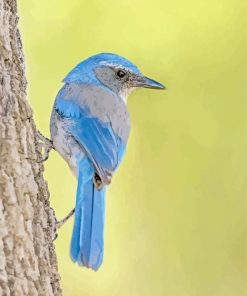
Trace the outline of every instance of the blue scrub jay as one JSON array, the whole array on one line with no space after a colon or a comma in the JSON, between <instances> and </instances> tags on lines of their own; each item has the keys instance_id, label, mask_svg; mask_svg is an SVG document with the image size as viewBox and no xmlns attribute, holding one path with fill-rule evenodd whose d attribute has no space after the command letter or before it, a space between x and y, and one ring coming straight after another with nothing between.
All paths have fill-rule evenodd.
<instances>
[{"instance_id":1,"label":"blue scrub jay","mask_svg":"<svg viewBox=\"0 0 247 296\"><path fill-rule=\"evenodd\" d=\"M79 63L63 80L64 84L56 98L51 116L50 127L52 142L50 148L54 148L65 160L76 177L78 181L75 210L71 214L75 213L73 232L71 242L70 254L73 261L96 271L102 264L104 248L104 231L105 199L106 185L110 184L113 175L123 158L125 152L130 130L130 119L126 104L128 94L133 90L140 87L159 89L164 89L163 85L142 75L135 65L123 57L109 53L102 53L93 56Z\"/></svg>"}]
</instances>

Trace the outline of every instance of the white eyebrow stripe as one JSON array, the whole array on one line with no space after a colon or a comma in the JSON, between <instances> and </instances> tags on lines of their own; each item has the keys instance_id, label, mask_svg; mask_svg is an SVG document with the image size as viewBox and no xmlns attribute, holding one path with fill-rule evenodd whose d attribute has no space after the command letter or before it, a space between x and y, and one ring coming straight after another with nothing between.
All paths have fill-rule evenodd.
<instances>
[{"instance_id":1,"label":"white eyebrow stripe","mask_svg":"<svg viewBox=\"0 0 247 296\"><path fill-rule=\"evenodd\" d=\"M105 65L111 67L119 67L124 68L119 64L115 63L111 63L104 61L102 61L98 64L103 65Z\"/></svg>"},{"instance_id":2,"label":"white eyebrow stripe","mask_svg":"<svg viewBox=\"0 0 247 296\"><path fill-rule=\"evenodd\" d=\"M102 61L98 64L114 68L118 68L127 72L131 74L135 74L133 70L129 68L123 66L123 65L115 63L111 63L104 61Z\"/></svg>"}]
</instances>

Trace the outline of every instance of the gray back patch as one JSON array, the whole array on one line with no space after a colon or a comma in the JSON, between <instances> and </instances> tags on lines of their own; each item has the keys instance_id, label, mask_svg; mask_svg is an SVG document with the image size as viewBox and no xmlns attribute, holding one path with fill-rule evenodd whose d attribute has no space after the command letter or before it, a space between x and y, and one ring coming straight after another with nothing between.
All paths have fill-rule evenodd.
<instances>
[{"instance_id":1,"label":"gray back patch","mask_svg":"<svg viewBox=\"0 0 247 296\"><path fill-rule=\"evenodd\" d=\"M90 112L92 116L98 118L104 122L107 122L111 124L113 131L124 141L125 145L127 142L130 130L130 119L127 107L122 99L107 88L100 86L95 85L75 84L71 84L64 85L63 89L62 94L63 99L67 100L71 100L75 102L82 108L89 108Z\"/></svg>"}]
</instances>

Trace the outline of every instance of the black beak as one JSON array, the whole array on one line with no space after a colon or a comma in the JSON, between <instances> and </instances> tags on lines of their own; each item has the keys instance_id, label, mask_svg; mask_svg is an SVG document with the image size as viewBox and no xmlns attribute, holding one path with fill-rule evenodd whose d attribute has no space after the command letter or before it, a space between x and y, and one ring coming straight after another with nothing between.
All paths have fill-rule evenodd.
<instances>
[{"instance_id":1,"label":"black beak","mask_svg":"<svg viewBox=\"0 0 247 296\"><path fill-rule=\"evenodd\" d=\"M135 83L135 87L151 88L154 89L166 89L166 87L162 84L156 81L144 76L138 76L134 82Z\"/></svg>"}]
</instances>

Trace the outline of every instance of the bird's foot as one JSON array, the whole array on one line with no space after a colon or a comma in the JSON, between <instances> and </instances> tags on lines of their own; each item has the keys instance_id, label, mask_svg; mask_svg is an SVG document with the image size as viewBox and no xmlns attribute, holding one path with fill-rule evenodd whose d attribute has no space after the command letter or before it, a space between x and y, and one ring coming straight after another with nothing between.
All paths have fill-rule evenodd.
<instances>
[{"instance_id":1,"label":"bird's foot","mask_svg":"<svg viewBox=\"0 0 247 296\"><path fill-rule=\"evenodd\" d=\"M93 182L95 186L97 189L98 190L100 191L103 187L104 184L103 183L99 175L97 175L99 174L95 172L93 178Z\"/></svg>"},{"instance_id":2,"label":"bird's foot","mask_svg":"<svg viewBox=\"0 0 247 296\"><path fill-rule=\"evenodd\" d=\"M49 139L42 135L40 131L38 131L37 134L37 139L40 146L41 147L42 159L38 161L39 163L42 162L46 161L48 159L50 150L53 149L54 149L53 142Z\"/></svg>"},{"instance_id":3,"label":"bird's foot","mask_svg":"<svg viewBox=\"0 0 247 296\"><path fill-rule=\"evenodd\" d=\"M104 181L106 185L110 185L111 183L112 178L113 174L112 173L108 171L106 177Z\"/></svg>"},{"instance_id":4,"label":"bird's foot","mask_svg":"<svg viewBox=\"0 0 247 296\"><path fill-rule=\"evenodd\" d=\"M51 228L51 234L50 234L53 242L57 237L58 235L57 233L57 229L56 224L57 226L57 221L54 209L50 207L50 214L51 220L50 218Z\"/></svg>"},{"instance_id":5,"label":"bird's foot","mask_svg":"<svg viewBox=\"0 0 247 296\"><path fill-rule=\"evenodd\" d=\"M107 172L107 175L103 182L102 180L98 173L96 172L95 171L93 178L93 182L96 188L100 191L103 187L105 185L109 185L111 182L112 177L112 173L111 172Z\"/></svg>"}]
</instances>

